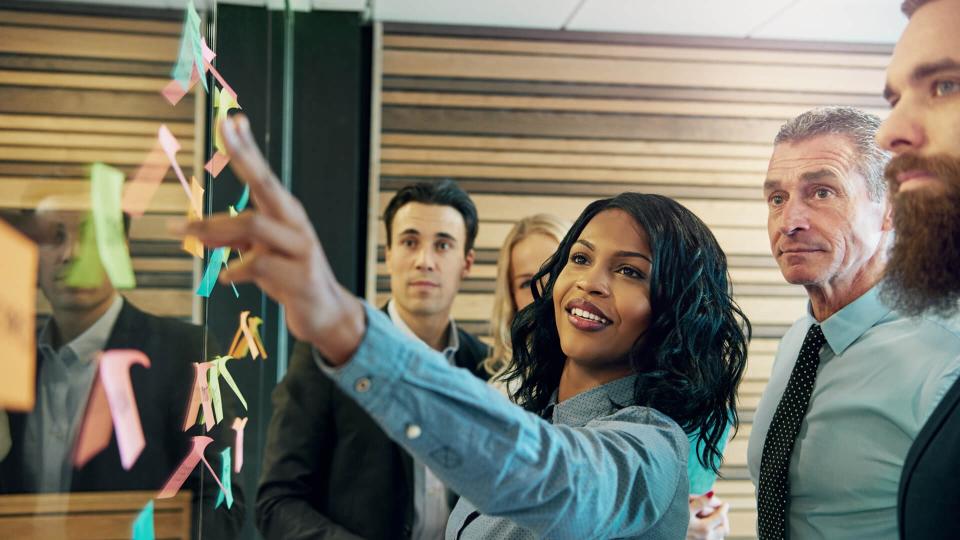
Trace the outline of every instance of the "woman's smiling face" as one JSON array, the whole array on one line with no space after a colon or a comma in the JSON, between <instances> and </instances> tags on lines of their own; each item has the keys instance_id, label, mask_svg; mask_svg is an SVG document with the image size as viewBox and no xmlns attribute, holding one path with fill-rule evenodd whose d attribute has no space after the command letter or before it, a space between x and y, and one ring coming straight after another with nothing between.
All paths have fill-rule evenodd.
<instances>
[{"instance_id":1,"label":"woman's smiling face","mask_svg":"<svg viewBox=\"0 0 960 540\"><path fill-rule=\"evenodd\" d=\"M571 248L569 258L554 285L553 294L556 322L562 351L570 360L592 368L615 367L620 369L629 362L626 355L646 331L651 321L650 288L649 278L652 265L652 256L647 234L628 213L618 209L609 209L600 212L591 219Z\"/></svg>"}]
</instances>

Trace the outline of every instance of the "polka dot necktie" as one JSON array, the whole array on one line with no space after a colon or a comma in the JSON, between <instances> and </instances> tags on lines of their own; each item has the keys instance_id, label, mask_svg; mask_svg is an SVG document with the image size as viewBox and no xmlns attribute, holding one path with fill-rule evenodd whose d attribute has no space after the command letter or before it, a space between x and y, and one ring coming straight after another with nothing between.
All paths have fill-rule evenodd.
<instances>
[{"instance_id":1,"label":"polka dot necktie","mask_svg":"<svg viewBox=\"0 0 960 540\"><path fill-rule=\"evenodd\" d=\"M761 459L758 494L758 533L761 540L781 540L786 538L786 520L789 498L789 468L792 452L811 397L820 360L819 352L826 340L819 325L813 325L807 332L795 365L780 401L776 409L764 442Z\"/></svg>"}]
</instances>

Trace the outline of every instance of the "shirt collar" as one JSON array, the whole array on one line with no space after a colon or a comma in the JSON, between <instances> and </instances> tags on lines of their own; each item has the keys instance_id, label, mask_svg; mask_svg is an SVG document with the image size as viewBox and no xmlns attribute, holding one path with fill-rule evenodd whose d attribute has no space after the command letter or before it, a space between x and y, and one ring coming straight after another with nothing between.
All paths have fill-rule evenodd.
<instances>
[{"instance_id":1,"label":"shirt collar","mask_svg":"<svg viewBox=\"0 0 960 540\"><path fill-rule=\"evenodd\" d=\"M448 360L452 359L459 349L459 338L456 324L451 317L449 324L447 346L441 351ZM397 309L394 301L390 299L387 306L387 311L390 318L396 327L409 336L420 339L408 326L403 320Z\"/></svg>"},{"instance_id":2,"label":"shirt collar","mask_svg":"<svg viewBox=\"0 0 960 540\"><path fill-rule=\"evenodd\" d=\"M821 328L828 344L835 355L840 355L847 348L857 340L868 330L875 325L890 313L891 309L883 304L879 298L879 283L821 323ZM808 302L808 316L813 324L817 323L813 317L811 306Z\"/></svg>"},{"instance_id":3,"label":"shirt collar","mask_svg":"<svg viewBox=\"0 0 960 540\"><path fill-rule=\"evenodd\" d=\"M544 417L552 418L552 424L560 424L575 427L582 427L590 421L599 417L606 416L620 409L635 404L634 390L637 378L637 374L631 374L578 394L559 403L556 403L557 395L555 391Z\"/></svg>"},{"instance_id":4,"label":"shirt collar","mask_svg":"<svg viewBox=\"0 0 960 540\"><path fill-rule=\"evenodd\" d=\"M70 342L62 347L68 347L79 360L85 363L92 360L94 353L104 349L121 310L123 305L123 299L121 295L117 294L109 308L94 324ZM38 346L45 355L54 355L58 352L53 349L53 335L55 320L51 317L46 323L38 339Z\"/></svg>"}]
</instances>

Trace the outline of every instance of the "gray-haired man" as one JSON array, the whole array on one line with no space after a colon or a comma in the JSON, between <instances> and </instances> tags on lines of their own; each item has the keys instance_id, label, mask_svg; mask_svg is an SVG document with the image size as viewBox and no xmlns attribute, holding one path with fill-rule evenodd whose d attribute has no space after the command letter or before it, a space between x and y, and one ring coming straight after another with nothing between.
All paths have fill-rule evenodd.
<instances>
[{"instance_id":1,"label":"gray-haired man","mask_svg":"<svg viewBox=\"0 0 960 540\"><path fill-rule=\"evenodd\" d=\"M759 404L750 438L748 461L758 497L758 531L761 539L772 538L897 538L896 503L901 469L910 444L952 380L951 370L960 351L960 335L953 329L931 320L906 318L881 303L877 287L884 273L894 223L882 171L889 157L874 143L881 119L851 108L829 108L810 111L785 124L777 136L763 191L769 208L768 230L773 254L786 281L805 287L809 297L808 312L792 326L781 341L769 383Z\"/></svg>"}]
</instances>

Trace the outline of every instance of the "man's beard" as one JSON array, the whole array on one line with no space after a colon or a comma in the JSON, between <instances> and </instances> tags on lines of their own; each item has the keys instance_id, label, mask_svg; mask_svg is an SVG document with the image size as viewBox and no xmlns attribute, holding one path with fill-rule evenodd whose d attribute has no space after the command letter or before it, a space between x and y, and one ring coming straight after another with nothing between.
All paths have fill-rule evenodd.
<instances>
[{"instance_id":1,"label":"man's beard","mask_svg":"<svg viewBox=\"0 0 960 540\"><path fill-rule=\"evenodd\" d=\"M955 312L960 301L960 159L942 155L926 158L905 154L892 159L886 170L886 178L891 191L894 213L895 242L890 254L882 290L884 300L905 315L918 315L924 313L947 316ZM926 170L939 179L937 185L898 193L899 184L896 180L897 174L910 170Z\"/></svg>"}]
</instances>

